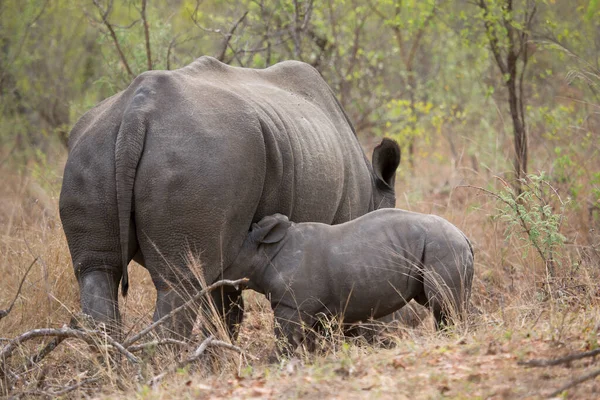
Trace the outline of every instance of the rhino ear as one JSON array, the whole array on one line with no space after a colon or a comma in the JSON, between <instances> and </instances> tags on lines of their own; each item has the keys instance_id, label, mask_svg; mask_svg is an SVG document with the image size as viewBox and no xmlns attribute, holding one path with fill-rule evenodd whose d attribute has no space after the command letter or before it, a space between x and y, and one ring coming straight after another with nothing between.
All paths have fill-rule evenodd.
<instances>
[{"instance_id":1,"label":"rhino ear","mask_svg":"<svg viewBox=\"0 0 600 400\"><path fill-rule=\"evenodd\" d=\"M258 223L253 224L252 233L254 240L260 243L272 244L280 241L284 238L291 223L286 215L279 214L276 214L262 218Z\"/></svg>"},{"instance_id":2,"label":"rhino ear","mask_svg":"<svg viewBox=\"0 0 600 400\"><path fill-rule=\"evenodd\" d=\"M385 137L378 146L373 150L372 161L373 168L376 178L381 182L386 184L389 188L393 189L395 185L395 175L401 159L401 152L397 143L393 140Z\"/></svg>"}]
</instances>

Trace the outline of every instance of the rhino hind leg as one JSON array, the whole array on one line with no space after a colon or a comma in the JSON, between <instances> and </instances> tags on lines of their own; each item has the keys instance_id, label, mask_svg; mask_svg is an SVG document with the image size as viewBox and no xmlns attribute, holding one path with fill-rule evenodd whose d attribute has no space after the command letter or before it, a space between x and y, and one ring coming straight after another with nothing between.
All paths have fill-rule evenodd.
<instances>
[{"instance_id":1,"label":"rhino hind leg","mask_svg":"<svg viewBox=\"0 0 600 400\"><path fill-rule=\"evenodd\" d=\"M109 334L118 339L120 335L120 317L118 299L118 289L121 276L116 269L113 274L107 270L95 270L79 275L80 295L82 308L82 312L92 317L95 322L104 324Z\"/></svg>"},{"instance_id":2,"label":"rhino hind leg","mask_svg":"<svg viewBox=\"0 0 600 400\"><path fill-rule=\"evenodd\" d=\"M162 325L160 329L159 334L164 337L171 337L178 336L179 339L185 339L190 338L197 315L197 307L192 306L172 316L169 321ZM176 289L166 289L164 290L157 290L157 295L156 306L153 320L157 321L185 303L190 297Z\"/></svg>"}]
</instances>

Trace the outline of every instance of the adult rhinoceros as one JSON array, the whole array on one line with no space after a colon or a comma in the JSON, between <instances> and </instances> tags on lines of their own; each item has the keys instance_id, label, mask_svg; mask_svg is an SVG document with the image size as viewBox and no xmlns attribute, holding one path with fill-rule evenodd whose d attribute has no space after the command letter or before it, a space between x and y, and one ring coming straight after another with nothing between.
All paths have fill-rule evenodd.
<instances>
[{"instance_id":1,"label":"adult rhinoceros","mask_svg":"<svg viewBox=\"0 0 600 400\"><path fill-rule=\"evenodd\" d=\"M373 152L373 166L365 157L350 121L329 87L314 68L301 62L287 61L262 70L231 67L209 57L201 57L186 67L172 71L151 71L139 75L127 89L105 100L82 116L71 131L60 201L60 213L80 289L82 311L95 319L109 324L119 321L118 286L121 281L123 294L128 291L127 266L132 258L148 268L157 291L155 320L183 302L199 285L188 265L190 252L200 258L206 283L214 282L236 256L252 223L270 214L283 213L296 222L310 221L335 224L344 222L381 207L393 207L395 203L394 180L401 153L395 142L385 139ZM188 336L197 310L192 310L171 328ZM223 298L217 295L218 309L227 311L242 292L232 291ZM229 319L230 324L241 320L242 312L237 310Z\"/></svg>"}]
</instances>

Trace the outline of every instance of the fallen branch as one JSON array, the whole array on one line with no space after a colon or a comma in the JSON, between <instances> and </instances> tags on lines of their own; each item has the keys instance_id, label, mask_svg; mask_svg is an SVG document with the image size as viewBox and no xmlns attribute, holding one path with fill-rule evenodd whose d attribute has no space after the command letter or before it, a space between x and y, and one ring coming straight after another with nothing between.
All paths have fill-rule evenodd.
<instances>
[{"instance_id":1,"label":"fallen branch","mask_svg":"<svg viewBox=\"0 0 600 400\"><path fill-rule=\"evenodd\" d=\"M100 378L90 378L73 385L69 386L65 388L52 393L53 396L60 396L75 390L87 384L94 383L100 380L98 379Z\"/></svg>"},{"instance_id":2,"label":"fallen branch","mask_svg":"<svg viewBox=\"0 0 600 400\"><path fill-rule=\"evenodd\" d=\"M214 340L214 336L212 335L204 340L199 346L196 350L193 356L176 364L176 366L172 368L168 371L162 372L161 374L157 375L151 379L148 383L151 386L153 386L159 382L165 376L170 373L175 372L179 369L187 365L200 357L206 349L210 343Z\"/></svg>"},{"instance_id":3,"label":"fallen branch","mask_svg":"<svg viewBox=\"0 0 600 400\"><path fill-rule=\"evenodd\" d=\"M30 397L34 396L47 397L53 398L64 395L82 387L88 384L98 382L101 378L91 378L82 381L78 383L61 389L56 391L44 391L40 390L36 391L26 391L17 394L10 398Z\"/></svg>"},{"instance_id":4,"label":"fallen branch","mask_svg":"<svg viewBox=\"0 0 600 400\"><path fill-rule=\"evenodd\" d=\"M222 347L230 350L235 351L241 354L243 354L243 350L239 347L229 343L219 340L213 340L211 344L218 347Z\"/></svg>"},{"instance_id":5,"label":"fallen branch","mask_svg":"<svg viewBox=\"0 0 600 400\"><path fill-rule=\"evenodd\" d=\"M161 346L162 345L173 345L188 346L189 343L179 340L168 338L166 339L158 340L145 343L138 345L132 345L127 349L132 353L144 350L144 349Z\"/></svg>"},{"instance_id":6,"label":"fallen branch","mask_svg":"<svg viewBox=\"0 0 600 400\"><path fill-rule=\"evenodd\" d=\"M243 278L235 281L227 280L220 280L206 287L191 298L182 305L176 308L147 327L135 335L124 341L122 345L126 348L128 348L134 343L138 341L164 323L175 315L188 308L208 293L217 288L224 286L234 286L237 290L239 286L248 282L248 278Z\"/></svg>"},{"instance_id":7,"label":"fallen branch","mask_svg":"<svg viewBox=\"0 0 600 400\"><path fill-rule=\"evenodd\" d=\"M198 347L192 356L178 363L173 367L169 370L162 373L156 376L150 380L149 385L154 385L158 383L165 376L170 373L174 373L175 372L198 360L204 353L209 346L221 347L230 350L235 351L241 354L244 354L243 350L237 346L230 344L220 340L215 339L213 335L211 335L204 340Z\"/></svg>"},{"instance_id":8,"label":"fallen branch","mask_svg":"<svg viewBox=\"0 0 600 400\"><path fill-rule=\"evenodd\" d=\"M562 357L554 359L535 359L527 361L519 361L518 364L520 365L534 367L541 367L554 366L567 363L589 357L593 357L600 354L600 349L593 349L595 350L572 354ZM600 368L573 380L548 395L549 398L557 396L563 392L579 384L592 379L600 375Z\"/></svg>"},{"instance_id":9,"label":"fallen branch","mask_svg":"<svg viewBox=\"0 0 600 400\"><path fill-rule=\"evenodd\" d=\"M54 350L60 343L69 338L79 339L91 346L101 351L111 347L126 358L136 369L137 382L143 382L141 361L132 353L151 347L171 344L187 346L187 342L169 338L162 339L137 345L133 344L138 341L177 314L190 307L201 298L215 289L224 286L232 286L237 289L248 281L248 279L240 279L235 281L227 280L218 281L200 291L186 302L133 336L123 343L118 342L102 330L94 329L94 321L85 321L91 317L84 315L72 318L70 324L59 329L46 328L30 330L13 339L6 339L7 343L0 349L0 377L7 377L11 380L16 381L19 375L38 363ZM51 341L46 344L38 353L30 357L17 375L9 369L7 362L20 345L26 341L42 337L52 337ZM173 371L191 363L200 358L208 346L222 347L243 354L242 349L231 344L215 339L211 336L202 342L192 357L176 364ZM41 390L21 393L16 396L48 396L53 397L62 395L93 381L88 380L56 392L50 392ZM29 268L23 278L15 299L8 309L2 311L4 317L8 314L18 296L26 276L31 269L37 258ZM156 382L172 371L170 369L151 380ZM80 318L84 317L83 326ZM94 377L94 381L100 379Z\"/></svg>"},{"instance_id":10,"label":"fallen branch","mask_svg":"<svg viewBox=\"0 0 600 400\"><path fill-rule=\"evenodd\" d=\"M547 397L552 398L557 396L561 393L571 388L588 380L590 380L600 375L600 369L597 369L576 379L561 387L548 395Z\"/></svg>"},{"instance_id":11,"label":"fallen branch","mask_svg":"<svg viewBox=\"0 0 600 400\"><path fill-rule=\"evenodd\" d=\"M76 338L84 341L95 348L102 349L102 345L98 338L106 342L127 358L133 364L137 367L138 380L142 378L141 371L141 367L138 359L119 343L104 332L98 331L87 331L77 330L70 328L64 327L59 329L46 328L40 329L36 329L26 332L9 342L0 352L0 374L7 369L6 364L7 359L11 356L14 350L22 343L35 338L51 336L64 339L69 338Z\"/></svg>"},{"instance_id":12,"label":"fallen branch","mask_svg":"<svg viewBox=\"0 0 600 400\"><path fill-rule=\"evenodd\" d=\"M51 341L46 344L36 355L30 357L24 367L24 370L27 370L42 360L64 341L67 337L54 337ZM69 328L76 329L80 329L78 320L76 316L73 316L69 324Z\"/></svg>"},{"instance_id":13,"label":"fallen branch","mask_svg":"<svg viewBox=\"0 0 600 400\"><path fill-rule=\"evenodd\" d=\"M28 369L42 360L67 338L63 337L55 337L41 350L34 356L29 358L24 369Z\"/></svg>"},{"instance_id":14,"label":"fallen branch","mask_svg":"<svg viewBox=\"0 0 600 400\"><path fill-rule=\"evenodd\" d=\"M568 363L577 360L589 357L593 357L600 354L600 349L596 349L589 351L580 353L572 354L562 357L554 359L537 359L526 361L519 361L517 364L527 366L538 367L553 366L565 363Z\"/></svg>"},{"instance_id":15,"label":"fallen branch","mask_svg":"<svg viewBox=\"0 0 600 400\"><path fill-rule=\"evenodd\" d=\"M3 310L0 310L0 320L7 316L11 311L16 301L20 294L22 287L27 276L30 271L34 265L38 260L37 256L32 262L25 273L21 280L16 294L10 305L7 309Z\"/></svg>"}]
</instances>

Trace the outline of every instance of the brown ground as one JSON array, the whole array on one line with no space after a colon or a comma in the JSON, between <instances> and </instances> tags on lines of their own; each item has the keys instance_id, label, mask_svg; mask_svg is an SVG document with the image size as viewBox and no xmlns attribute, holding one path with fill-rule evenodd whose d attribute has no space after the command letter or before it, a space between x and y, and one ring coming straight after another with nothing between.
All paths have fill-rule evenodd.
<instances>
[{"instance_id":1,"label":"brown ground","mask_svg":"<svg viewBox=\"0 0 600 400\"><path fill-rule=\"evenodd\" d=\"M106 360L107 354L95 352L77 340L67 340L45 360L22 374L12 385L0 387L0 394L39 396L92 377L100 379L71 393L71 397L163 399L170 398L387 398L400 399L471 398L492 399L541 398L576 378L600 368L595 357L554 367L534 368L519 365L518 361L556 357L597 348L600 310L598 303L598 250L591 242L600 237L589 224L585 208L571 211L562 230L568 243L555 258L560 262L558 275L550 280L539 257L516 232L511 238L506 234L504 221L492 218L498 206L494 200L473 189L456 187L463 182L498 190L492 177L471 171L453 170L447 166L442 169L427 167L419 169L419 178L399 177L397 207L442 215L462 229L473 241L476 255L476 270L472 300L475 312L468 321L443 334L434 333L430 316L417 328L395 328L387 337L393 348L369 345L358 339L348 339L334 333L320 340L321 351L271 365L267 360L275 344L272 332L272 315L263 298L252 292L246 292L248 312L237 344L245 351L244 358L229 350L211 349L201 363L169 375L154 387L135 384L132 368L121 360L119 369ZM0 171L5 189L0 192L0 308L7 307L25 271L34 258L38 259L11 314L0 322L0 338L12 338L29 329L44 327L61 327L79 309L77 285L73 275L67 246L57 213L57 202L60 186L60 168L31 167L22 174L3 167ZM131 273L131 289L128 298L121 303L126 328L136 332L151 320L154 293L149 276L142 268L134 266ZM146 377L152 377L171 365L177 356L165 350L143 357ZM579 399L599 398L600 382L591 380L563 393L564 398ZM10 368L16 371L27 355L39 349L42 341L31 341L11 359Z\"/></svg>"}]
</instances>

